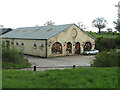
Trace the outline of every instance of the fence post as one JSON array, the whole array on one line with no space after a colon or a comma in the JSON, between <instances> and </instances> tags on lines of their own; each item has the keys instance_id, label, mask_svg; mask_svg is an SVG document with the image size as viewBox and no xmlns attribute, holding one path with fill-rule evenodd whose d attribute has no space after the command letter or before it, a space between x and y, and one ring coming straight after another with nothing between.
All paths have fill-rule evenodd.
<instances>
[{"instance_id":1,"label":"fence post","mask_svg":"<svg viewBox=\"0 0 120 90\"><path fill-rule=\"evenodd\" d=\"M73 70L75 67L75 65L73 65Z\"/></svg>"},{"instance_id":2,"label":"fence post","mask_svg":"<svg viewBox=\"0 0 120 90\"><path fill-rule=\"evenodd\" d=\"M34 71L36 71L36 66L34 66Z\"/></svg>"}]
</instances>

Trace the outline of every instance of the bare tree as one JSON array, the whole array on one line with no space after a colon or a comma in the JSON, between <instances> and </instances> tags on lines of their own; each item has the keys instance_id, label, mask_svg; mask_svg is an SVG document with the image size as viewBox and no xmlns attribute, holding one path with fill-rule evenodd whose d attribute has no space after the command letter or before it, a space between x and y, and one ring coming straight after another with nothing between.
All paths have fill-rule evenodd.
<instances>
[{"instance_id":1,"label":"bare tree","mask_svg":"<svg viewBox=\"0 0 120 90\"><path fill-rule=\"evenodd\" d=\"M87 27L82 23L84 22L78 22L78 26L82 29L85 30L83 29L87 29Z\"/></svg>"},{"instance_id":2,"label":"bare tree","mask_svg":"<svg viewBox=\"0 0 120 90\"><path fill-rule=\"evenodd\" d=\"M103 18L98 17L98 19L97 17L94 21L93 19L92 25L93 23L93 27L95 27L99 29L99 34L101 34L101 29L105 28L107 23L107 21Z\"/></svg>"},{"instance_id":3,"label":"bare tree","mask_svg":"<svg viewBox=\"0 0 120 90\"><path fill-rule=\"evenodd\" d=\"M51 26L55 24L55 21L54 23L51 19L50 21L48 21L43 25L47 25Z\"/></svg>"}]
</instances>

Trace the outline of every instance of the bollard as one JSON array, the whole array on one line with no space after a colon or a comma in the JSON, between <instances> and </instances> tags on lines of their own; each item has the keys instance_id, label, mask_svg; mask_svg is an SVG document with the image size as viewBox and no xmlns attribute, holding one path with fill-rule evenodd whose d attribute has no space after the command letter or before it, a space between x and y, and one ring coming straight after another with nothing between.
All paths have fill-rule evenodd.
<instances>
[{"instance_id":1,"label":"bollard","mask_svg":"<svg viewBox=\"0 0 120 90\"><path fill-rule=\"evenodd\" d=\"M34 71L36 71L36 66L34 66Z\"/></svg>"},{"instance_id":2,"label":"bollard","mask_svg":"<svg viewBox=\"0 0 120 90\"><path fill-rule=\"evenodd\" d=\"M73 65L73 70L75 67L75 65Z\"/></svg>"}]
</instances>

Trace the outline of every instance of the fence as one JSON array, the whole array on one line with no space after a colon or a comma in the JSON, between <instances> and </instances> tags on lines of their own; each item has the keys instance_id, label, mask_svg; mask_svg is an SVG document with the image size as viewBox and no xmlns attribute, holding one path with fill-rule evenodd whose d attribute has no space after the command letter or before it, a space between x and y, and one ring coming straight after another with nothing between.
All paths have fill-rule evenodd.
<instances>
[{"instance_id":1,"label":"fence","mask_svg":"<svg viewBox=\"0 0 120 90\"><path fill-rule=\"evenodd\" d=\"M64 69L71 68L75 69L73 68L84 67L91 67L89 66L77 66L74 65L70 66L63 66L51 67L39 67L35 66L27 68L18 68L20 67L16 68L3 68L6 69L33 69L31 70L36 71L38 67L39 70L41 68L42 70L42 68L46 70L47 69L55 69L59 68L57 69L63 68Z\"/></svg>"}]
</instances>

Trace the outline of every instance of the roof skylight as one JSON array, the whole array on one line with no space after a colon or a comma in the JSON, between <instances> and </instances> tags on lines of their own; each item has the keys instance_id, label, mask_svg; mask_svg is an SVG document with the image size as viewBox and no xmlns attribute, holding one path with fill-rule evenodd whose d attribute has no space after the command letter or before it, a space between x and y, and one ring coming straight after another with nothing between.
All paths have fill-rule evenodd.
<instances>
[{"instance_id":1,"label":"roof skylight","mask_svg":"<svg viewBox=\"0 0 120 90\"><path fill-rule=\"evenodd\" d=\"M40 30L40 28L36 30L34 31L36 32Z\"/></svg>"},{"instance_id":2,"label":"roof skylight","mask_svg":"<svg viewBox=\"0 0 120 90\"><path fill-rule=\"evenodd\" d=\"M51 31L53 28L49 29L46 31Z\"/></svg>"},{"instance_id":3,"label":"roof skylight","mask_svg":"<svg viewBox=\"0 0 120 90\"><path fill-rule=\"evenodd\" d=\"M22 31L25 32L29 30L27 30Z\"/></svg>"}]
</instances>

